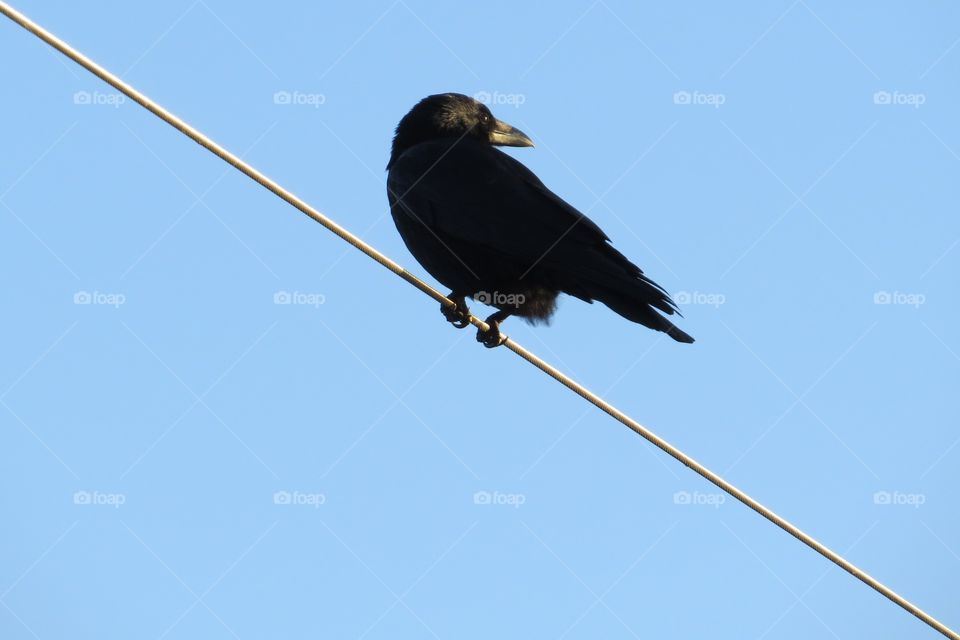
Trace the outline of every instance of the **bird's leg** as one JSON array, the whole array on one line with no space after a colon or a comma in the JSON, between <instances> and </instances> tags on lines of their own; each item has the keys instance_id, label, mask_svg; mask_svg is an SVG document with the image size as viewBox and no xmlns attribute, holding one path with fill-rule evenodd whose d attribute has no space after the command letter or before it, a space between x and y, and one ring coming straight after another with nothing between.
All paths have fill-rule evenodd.
<instances>
[{"instance_id":1,"label":"bird's leg","mask_svg":"<svg viewBox=\"0 0 960 640\"><path fill-rule=\"evenodd\" d=\"M447 297L456 304L453 308L445 305L441 305L441 311L447 321L451 323L455 328L461 329L469 326L470 311L465 301L465 296L459 295L455 292L451 292Z\"/></svg>"},{"instance_id":2,"label":"bird's leg","mask_svg":"<svg viewBox=\"0 0 960 640\"><path fill-rule=\"evenodd\" d=\"M499 332L499 326L505 319L511 315L511 311L501 310L488 317L485 321L489 327L488 331L478 330L476 338L478 342L481 342L486 348L493 348L501 345L507 339Z\"/></svg>"}]
</instances>

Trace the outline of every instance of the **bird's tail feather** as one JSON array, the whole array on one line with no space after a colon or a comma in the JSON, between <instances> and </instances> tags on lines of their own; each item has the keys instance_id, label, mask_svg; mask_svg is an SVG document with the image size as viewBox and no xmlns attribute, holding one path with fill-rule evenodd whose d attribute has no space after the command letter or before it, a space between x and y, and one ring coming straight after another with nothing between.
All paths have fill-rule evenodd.
<instances>
[{"instance_id":1,"label":"bird's tail feather","mask_svg":"<svg viewBox=\"0 0 960 640\"><path fill-rule=\"evenodd\" d=\"M643 278L630 283L618 282L591 286L589 292L591 297L603 303L617 313L627 319L645 326L665 333L678 342L693 343L695 339L677 327L653 308L659 309L670 314L675 313L675 307L667 294L654 283Z\"/></svg>"},{"instance_id":2,"label":"bird's tail feather","mask_svg":"<svg viewBox=\"0 0 960 640\"><path fill-rule=\"evenodd\" d=\"M663 332L678 342L693 343L694 339L671 322L658 311L668 316L680 313L677 306L664 289L644 274L644 272L608 243L595 252L580 252L572 256L566 256L555 262L564 266L563 282L568 285L561 288L567 293L588 301L598 300L623 317L652 329ZM569 264L576 264L576 270L569 270Z\"/></svg>"}]
</instances>

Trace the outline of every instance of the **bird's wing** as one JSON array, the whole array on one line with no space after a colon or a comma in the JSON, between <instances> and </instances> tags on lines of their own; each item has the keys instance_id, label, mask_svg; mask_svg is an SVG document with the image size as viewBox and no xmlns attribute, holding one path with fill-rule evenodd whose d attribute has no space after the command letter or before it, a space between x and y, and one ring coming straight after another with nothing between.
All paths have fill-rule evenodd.
<instances>
[{"instance_id":1,"label":"bird's wing","mask_svg":"<svg viewBox=\"0 0 960 640\"><path fill-rule=\"evenodd\" d=\"M440 236L487 247L525 264L561 265L575 251L606 244L608 238L596 224L552 192L524 165L494 147L469 140L462 140L455 144L447 141L428 142L414 146L399 157L391 169L388 182L392 205L398 202L404 212L419 220Z\"/></svg>"}]
</instances>

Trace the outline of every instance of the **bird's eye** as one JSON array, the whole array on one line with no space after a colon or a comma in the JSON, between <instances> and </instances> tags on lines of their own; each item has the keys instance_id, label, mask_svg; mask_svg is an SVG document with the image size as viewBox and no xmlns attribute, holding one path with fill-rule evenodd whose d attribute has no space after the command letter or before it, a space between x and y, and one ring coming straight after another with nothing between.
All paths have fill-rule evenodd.
<instances>
[{"instance_id":1,"label":"bird's eye","mask_svg":"<svg viewBox=\"0 0 960 640\"><path fill-rule=\"evenodd\" d=\"M489 124L491 120L491 116L488 114L484 113L480 115L480 122L483 124Z\"/></svg>"}]
</instances>

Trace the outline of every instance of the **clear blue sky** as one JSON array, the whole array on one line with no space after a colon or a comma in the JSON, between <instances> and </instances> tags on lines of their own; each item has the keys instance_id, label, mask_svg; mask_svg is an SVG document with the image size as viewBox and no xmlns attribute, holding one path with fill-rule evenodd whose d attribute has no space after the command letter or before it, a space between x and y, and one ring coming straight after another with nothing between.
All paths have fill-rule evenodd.
<instances>
[{"instance_id":1,"label":"clear blue sky","mask_svg":"<svg viewBox=\"0 0 960 640\"><path fill-rule=\"evenodd\" d=\"M0 349L0 559L0 637L7 638L732 638L936 638L936 633L508 352L486 350L442 321L437 305L190 141L5 20L0 20L3 99L0 165L0 276L4 300ZM604 309L567 298L550 328L508 321L505 331L947 623L960 628L959 325L960 7L946 3L783 1L757 4L592 2L440 4L416 0L258 5L212 0L130 3L17 0L16 6L418 274L388 216L383 173L394 124L420 97L445 90L486 96L498 116L530 133L538 147L511 151L562 196L584 211L681 303L694 346L675 344Z\"/></svg>"}]
</instances>

